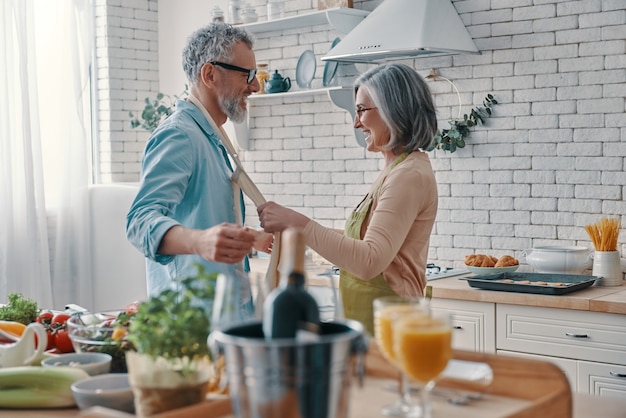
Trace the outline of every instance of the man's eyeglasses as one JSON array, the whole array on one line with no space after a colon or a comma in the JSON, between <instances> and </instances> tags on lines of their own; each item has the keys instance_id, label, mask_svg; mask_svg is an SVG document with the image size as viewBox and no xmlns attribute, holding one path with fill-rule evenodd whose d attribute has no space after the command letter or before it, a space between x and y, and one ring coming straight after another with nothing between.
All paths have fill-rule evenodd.
<instances>
[{"instance_id":1,"label":"man's eyeglasses","mask_svg":"<svg viewBox=\"0 0 626 418\"><path fill-rule=\"evenodd\" d=\"M211 65L216 65L222 67L226 69L240 72L248 74L247 79L247 83L250 84L255 78L257 71L257 69L248 69L230 64L217 61L213 61L209 63L213 64Z\"/></svg>"},{"instance_id":2,"label":"man's eyeglasses","mask_svg":"<svg viewBox=\"0 0 626 418\"><path fill-rule=\"evenodd\" d=\"M377 107L370 107L368 108L357 108L356 111L356 116L360 118L364 112L374 109L377 109Z\"/></svg>"}]
</instances>

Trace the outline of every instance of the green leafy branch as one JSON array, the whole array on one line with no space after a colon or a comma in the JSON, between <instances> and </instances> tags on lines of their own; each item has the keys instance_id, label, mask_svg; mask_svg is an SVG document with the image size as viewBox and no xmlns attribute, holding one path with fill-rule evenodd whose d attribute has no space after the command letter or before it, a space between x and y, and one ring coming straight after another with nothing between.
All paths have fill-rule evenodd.
<instances>
[{"instance_id":1,"label":"green leafy branch","mask_svg":"<svg viewBox=\"0 0 626 418\"><path fill-rule=\"evenodd\" d=\"M211 322L206 306L208 302L213 300L217 273L208 274L202 266L197 264L198 274L194 277L185 278L179 281L182 288L182 292L171 289L163 290L159 295L141 303L134 319L130 324L128 338L138 352L154 358L177 359L188 358L192 360L200 359L210 355L207 343Z\"/></svg>"},{"instance_id":2,"label":"green leafy branch","mask_svg":"<svg viewBox=\"0 0 626 418\"><path fill-rule=\"evenodd\" d=\"M483 107L479 106L471 110L470 114L464 114L462 119L455 119L448 121L450 128L439 130L436 135L427 151L438 149L451 152L455 152L457 148L463 148L466 144L466 139L470 134L470 128L475 126L484 124L486 118L491 117L492 113L492 107L498 103L493 94L488 94L483 101Z\"/></svg>"},{"instance_id":3,"label":"green leafy branch","mask_svg":"<svg viewBox=\"0 0 626 418\"><path fill-rule=\"evenodd\" d=\"M131 118L130 125L132 129L140 127L152 133L157 128L159 124L173 113L175 105L175 101L179 99L185 99L188 95L188 86L186 85L184 90L181 94L173 96L173 98L160 92L156 96L155 98L146 97L144 100L145 105L141 115L136 115L132 111L128 113Z\"/></svg>"}]
</instances>

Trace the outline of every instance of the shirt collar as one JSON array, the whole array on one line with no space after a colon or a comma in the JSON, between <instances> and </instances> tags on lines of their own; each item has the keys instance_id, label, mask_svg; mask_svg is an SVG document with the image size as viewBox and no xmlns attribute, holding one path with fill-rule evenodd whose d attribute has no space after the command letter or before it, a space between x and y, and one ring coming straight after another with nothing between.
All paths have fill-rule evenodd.
<instances>
[{"instance_id":1,"label":"shirt collar","mask_svg":"<svg viewBox=\"0 0 626 418\"><path fill-rule=\"evenodd\" d=\"M219 132L219 128L217 124L211 116L207 109L204 106L199 99L192 94L190 93L188 96L187 100L198 108L209 123L211 125L215 132Z\"/></svg>"}]
</instances>

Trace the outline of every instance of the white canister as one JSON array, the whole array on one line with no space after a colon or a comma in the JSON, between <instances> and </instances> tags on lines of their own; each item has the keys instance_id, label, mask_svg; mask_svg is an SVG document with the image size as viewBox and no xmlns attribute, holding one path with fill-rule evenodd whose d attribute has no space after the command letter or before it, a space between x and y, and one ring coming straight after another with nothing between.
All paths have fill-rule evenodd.
<instances>
[{"instance_id":1,"label":"white canister","mask_svg":"<svg viewBox=\"0 0 626 418\"><path fill-rule=\"evenodd\" d=\"M593 258L593 262L592 275L600 277L594 284L600 286L620 286L623 282L623 275L620 260L620 255L618 251L596 251Z\"/></svg>"}]
</instances>

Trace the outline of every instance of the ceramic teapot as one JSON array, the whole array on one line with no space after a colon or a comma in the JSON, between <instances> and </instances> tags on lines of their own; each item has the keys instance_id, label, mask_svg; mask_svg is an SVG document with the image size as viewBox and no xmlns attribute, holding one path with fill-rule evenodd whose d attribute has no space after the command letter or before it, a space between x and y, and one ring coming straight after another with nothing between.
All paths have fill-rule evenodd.
<instances>
[{"instance_id":1,"label":"ceramic teapot","mask_svg":"<svg viewBox=\"0 0 626 418\"><path fill-rule=\"evenodd\" d=\"M47 345L47 335L44 326L38 323L31 323L25 329L20 339L13 343L9 344L0 344L0 368L23 366L30 365L42 355ZM35 347L35 340L34 336L36 334L38 342L37 347Z\"/></svg>"},{"instance_id":2,"label":"ceramic teapot","mask_svg":"<svg viewBox=\"0 0 626 418\"><path fill-rule=\"evenodd\" d=\"M265 84L265 88L267 93L277 93L284 92L288 91L291 87L291 82L289 77L283 78L278 72L278 70L275 70L271 77Z\"/></svg>"}]
</instances>

